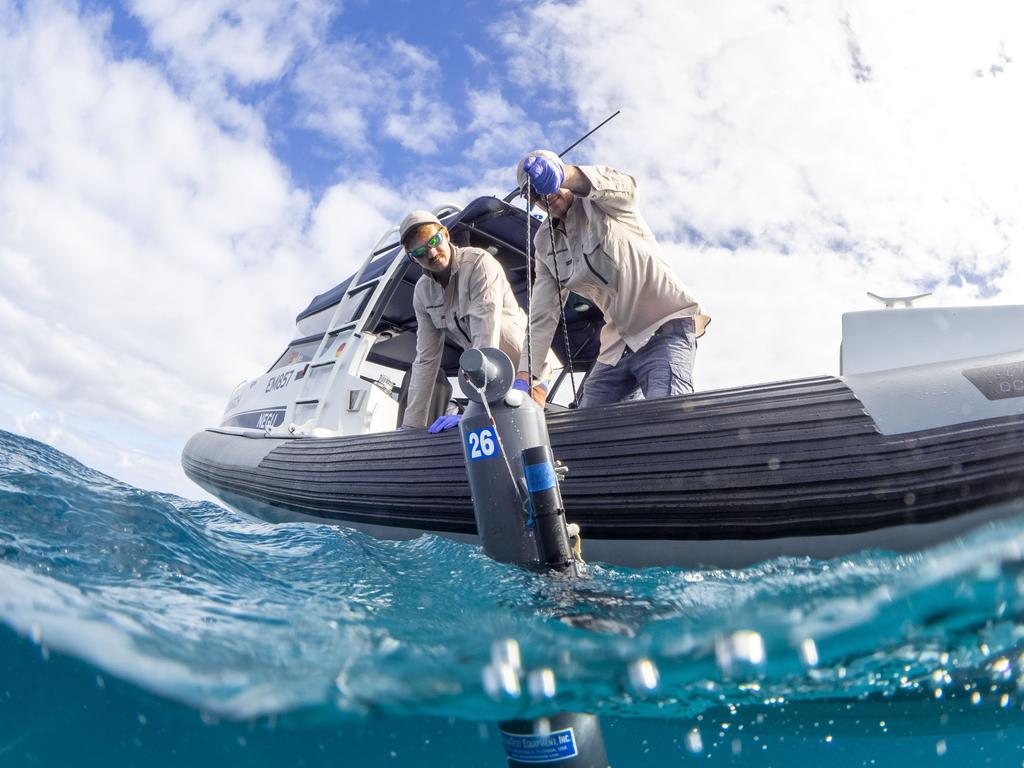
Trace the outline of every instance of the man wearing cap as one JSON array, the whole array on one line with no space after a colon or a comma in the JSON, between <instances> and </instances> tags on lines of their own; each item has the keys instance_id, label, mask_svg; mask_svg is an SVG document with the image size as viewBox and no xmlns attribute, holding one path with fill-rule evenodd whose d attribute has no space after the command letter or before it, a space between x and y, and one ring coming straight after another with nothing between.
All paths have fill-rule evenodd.
<instances>
[{"instance_id":1,"label":"man wearing cap","mask_svg":"<svg viewBox=\"0 0 1024 768\"><path fill-rule=\"evenodd\" d=\"M516 300L503 269L491 254L480 248L455 246L439 219L428 211L414 211L405 217L400 227L400 240L410 259L421 267L423 272L414 289L413 304L417 321L416 355L408 379L409 392L402 428L422 427L426 425L432 390L441 360L446 336L464 349L469 348L497 347L515 361L519 360L526 327L526 317ZM432 433L455 427L460 417L448 415L439 417L429 428ZM557 364L557 359L552 355L548 358Z\"/></svg>"},{"instance_id":2,"label":"man wearing cap","mask_svg":"<svg viewBox=\"0 0 1024 768\"><path fill-rule=\"evenodd\" d=\"M655 237L636 207L636 182L631 176L606 166L565 166L555 153L539 149L526 156L516 167L518 184L524 196L548 213L551 225L540 225L534 239L537 264L531 308L532 347L534 356L548 350L560 318L560 309L571 290L598 306L605 318L598 359L585 383L581 408L632 399L639 393L649 399L693 392L692 371L696 343L711 319L662 258ZM527 362L523 354L518 367L517 388L527 388Z\"/></svg>"}]
</instances>

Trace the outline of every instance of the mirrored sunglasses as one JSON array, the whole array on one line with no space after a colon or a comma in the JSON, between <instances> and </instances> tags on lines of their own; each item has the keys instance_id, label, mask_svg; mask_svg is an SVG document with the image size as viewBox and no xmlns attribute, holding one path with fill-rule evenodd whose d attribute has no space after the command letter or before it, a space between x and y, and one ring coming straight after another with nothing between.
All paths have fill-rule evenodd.
<instances>
[{"instance_id":1,"label":"mirrored sunglasses","mask_svg":"<svg viewBox=\"0 0 1024 768\"><path fill-rule=\"evenodd\" d=\"M409 257L415 259L422 259L427 257L430 250L439 247L443 240L442 234L444 230L442 229L437 232L432 236L422 245L414 249L407 252Z\"/></svg>"}]
</instances>

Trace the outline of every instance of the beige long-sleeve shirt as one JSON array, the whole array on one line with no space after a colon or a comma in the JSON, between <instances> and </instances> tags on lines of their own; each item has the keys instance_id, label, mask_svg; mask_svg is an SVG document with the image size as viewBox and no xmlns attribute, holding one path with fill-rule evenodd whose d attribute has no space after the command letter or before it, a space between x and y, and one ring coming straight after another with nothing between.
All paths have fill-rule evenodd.
<instances>
[{"instance_id":1,"label":"beige long-sleeve shirt","mask_svg":"<svg viewBox=\"0 0 1024 768\"><path fill-rule=\"evenodd\" d=\"M496 347L506 353L514 363L519 360L525 336L526 316L516 301L503 268L491 254L479 248L452 246L451 271L447 286L442 286L429 272L423 272L414 289L413 304L418 325L416 356L410 372L408 401L403 421L404 426L426 426L430 396L442 355L446 336L462 348ZM549 365L558 365L557 358L549 354Z\"/></svg>"},{"instance_id":2,"label":"beige long-sleeve shirt","mask_svg":"<svg viewBox=\"0 0 1024 768\"><path fill-rule=\"evenodd\" d=\"M697 337L701 336L710 318L663 259L657 241L636 206L636 183L632 176L606 166L578 166L593 187L588 196L577 195L565 218L554 227L554 244L547 223L541 225L534 238L537 266L531 309L531 336L534 358L548 350L560 318L560 308L571 290L592 302L602 311L606 323L602 331L598 362L615 365L627 346L634 352L644 346L659 327L671 319L694 316ZM518 370L526 371L525 351L521 356Z\"/></svg>"}]
</instances>

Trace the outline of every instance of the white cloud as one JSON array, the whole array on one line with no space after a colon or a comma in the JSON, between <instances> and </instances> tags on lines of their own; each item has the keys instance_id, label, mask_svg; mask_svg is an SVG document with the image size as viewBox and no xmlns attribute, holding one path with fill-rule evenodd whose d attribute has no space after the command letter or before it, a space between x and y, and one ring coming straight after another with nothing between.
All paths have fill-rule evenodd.
<instances>
[{"instance_id":1,"label":"white cloud","mask_svg":"<svg viewBox=\"0 0 1024 768\"><path fill-rule=\"evenodd\" d=\"M63 425L64 415L59 413L56 419L51 419L43 416L36 410L16 418L14 426L17 432L55 447L59 446L64 440L66 432Z\"/></svg>"},{"instance_id":2,"label":"white cloud","mask_svg":"<svg viewBox=\"0 0 1024 768\"><path fill-rule=\"evenodd\" d=\"M450 114L441 94L440 68L436 60L420 49L400 40L389 40L369 45L349 38L320 46L297 70L291 85L300 99L300 123L320 132L348 150L377 151L382 136L393 140L410 152L425 155L435 153L443 141L458 128L451 123Z\"/></svg>"},{"instance_id":3,"label":"white cloud","mask_svg":"<svg viewBox=\"0 0 1024 768\"><path fill-rule=\"evenodd\" d=\"M1024 300L1024 277L1019 256L1024 238L1024 154L1018 138L1024 131L1024 8L1012 2L991 2L972 5L798 1L757 7L737 0L703 6L636 3L545 3L530 10L528 20L503 33L515 79L541 81L593 123L619 107L624 113L581 148L579 158L619 166L638 177L645 212L683 276L715 316L699 357L704 387L815 372L836 372L839 311L869 307L863 291L894 293L932 286L943 304L971 303L990 296L1007 303ZM544 51L545 67L535 67L536 51ZM762 353L773 339L775 354Z\"/></svg>"},{"instance_id":4,"label":"white cloud","mask_svg":"<svg viewBox=\"0 0 1024 768\"><path fill-rule=\"evenodd\" d=\"M194 429L218 420L226 395L240 377L263 371L289 337L293 315L310 296L342 277L331 263L311 252L306 232L312 209L308 196L292 186L287 172L257 136L225 130L195 103L176 94L160 72L135 60L116 60L108 49L104 24L49 4L6 13L0 23L0 48L7 63L0 76L0 232L0 338L4 339L5 363L0 372L0 387L27 401L50 424L58 411L75 415L62 425L63 445L77 447L95 440L70 436L84 418L110 425L105 443L120 447L95 466L114 475L129 469L137 478L146 444L135 450L121 444L117 433L143 427L150 436L135 442L180 445ZM164 471L177 473L176 460Z\"/></svg>"},{"instance_id":5,"label":"white cloud","mask_svg":"<svg viewBox=\"0 0 1024 768\"><path fill-rule=\"evenodd\" d=\"M279 79L299 52L319 42L334 10L330 1L322 0L127 0L131 10L149 30L153 46L170 54L179 71L192 80L230 78L242 86Z\"/></svg>"},{"instance_id":6,"label":"white cloud","mask_svg":"<svg viewBox=\"0 0 1024 768\"><path fill-rule=\"evenodd\" d=\"M489 57L476 48L468 44L463 47L475 66L479 67L490 63Z\"/></svg>"},{"instance_id":7,"label":"white cloud","mask_svg":"<svg viewBox=\"0 0 1024 768\"><path fill-rule=\"evenodd\" d=\"M0 429L14 432L43 442L77 459L86 465L117 477L137 487L173 493L190 498L213 499L191 482L177 469L182 443L153 437L147 430L131 428L123 420L113 435L103 421L94 421L67 413L51 403L40 403L37 409L27 400L13 396L0 389Z\"/></svg>"},{"instance_id":8,"label":"white cloud","mask_svg":"<svg viewBox=\"0 0 1024 768\"><path fill-rule=\"evenodd\" d=\"M308 299L349 275L381 235L413 205L433 204L425 184L412 184L411 202L367 173L348 171L316 204L293 186L287 169L271 154L261 119L214 87L179 93L159 69L134 59L118 59L110 49L107 17L77 14L65 5L47 4L5 13L0 24L0 47L8 64L0 73L0 280L0 338L4 338L5 364L0 370L0 426L43 439L94 467L144 487L190 493L177 465L181 447L192 432L219 419L226 396L241 377L259 374L276 356L292 333L292 319ZM415 99L433 95L437 65L425 54L396 40L384 46L391 63L382 78L404 73L405 81L384 83L395 98L384 111L372 97L365 105L377 131L387 130L408 144L431 140L430 120L424 133L402 137L402 119L428 107ZM358 80L346 84L338 99L361 92ZM235 122L222 119L232 109L239 110ZM218 101L221 112L210 114L209 101ZM434 102L429 110L443 117L446 112Z\"/></svg>"},{"instance_id":9,"label":"white cloud","mask_svg":"<svg viewBox=\"0 0 1024 768\"><path fill-rule=\"evenodd\" d=\"M396 225L406 213L406 202L396 191L372 180L350 179L329 189L322 198L313 215L310 237L316 251L332 263L339 280L353 273L384 233Z\"/></svg>"},{"instance_id":10,"label":"white cloud","mask_svg":"<svg viewBox=\"0 0 1024 768\"><path fill-rule=\"evenodd\" d=\"M538 123L530 119L522 108L508 102L498 88L486 90L471 90L468 94L468 104L471 116L468 132L475 137L466 155L481 162L501 163L511 169L522 154L535 146L543 143L543 132Z\"/></svg>"}]
</instances>

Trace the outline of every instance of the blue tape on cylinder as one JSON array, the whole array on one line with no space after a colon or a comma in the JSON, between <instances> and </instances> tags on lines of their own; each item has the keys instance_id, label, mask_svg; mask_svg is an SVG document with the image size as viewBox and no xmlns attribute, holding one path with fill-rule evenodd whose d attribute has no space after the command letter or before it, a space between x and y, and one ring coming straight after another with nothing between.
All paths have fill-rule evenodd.
<instances>
[{"instance_id":1,"label":"blue tape on cylinder","mask_svg":"<svg viewBox=\"0 0 1024 768\"><path fill-rule=\"evenodd\" d=\"M557 483L556 473L552 464L548 463L540 463L542 464L525 465L525 475L528 491L532 493L547 490L556 487Z\"/></svg>"}]
</instances>

